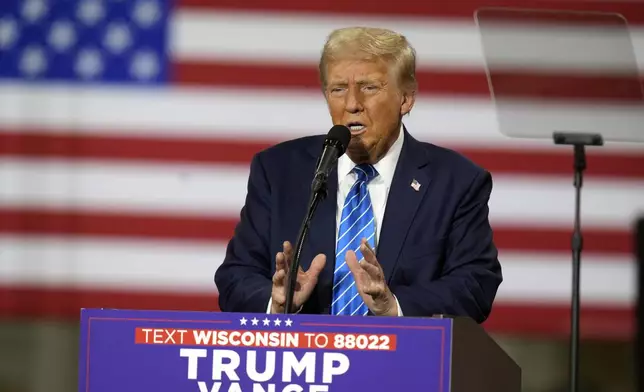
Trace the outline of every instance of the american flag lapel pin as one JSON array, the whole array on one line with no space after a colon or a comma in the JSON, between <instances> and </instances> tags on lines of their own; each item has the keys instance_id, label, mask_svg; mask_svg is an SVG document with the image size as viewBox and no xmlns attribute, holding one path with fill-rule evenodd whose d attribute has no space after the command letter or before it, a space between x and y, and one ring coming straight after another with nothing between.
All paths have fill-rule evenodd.
<instances>
[{"instance_id":1,"label":"american flag lapel pin","mask_svg":"<svg viewBox=\"0 0 644 392\"><path fill-rule=\"evenodd\" d=\"M421 185L416 179L413 179L412 183L411 181L411 186L414 190L418 192Z\"/></svg>"}]
</instances>

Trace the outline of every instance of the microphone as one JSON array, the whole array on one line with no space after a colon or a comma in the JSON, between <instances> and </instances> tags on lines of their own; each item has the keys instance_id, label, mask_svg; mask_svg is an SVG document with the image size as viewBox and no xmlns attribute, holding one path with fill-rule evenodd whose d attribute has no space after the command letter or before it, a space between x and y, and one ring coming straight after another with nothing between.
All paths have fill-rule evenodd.
<instances>
[{"instance_id":1,"label":"microphone","mask_svg":"<svg viewBox=\"0 0 644 392\"><path fill-rule=\"evenodd\" d=\"M343 125L334 125L328 133L323 145L323 150L317 166L311 188L313 194L323 192L322 197L326 197L326 185L329 173L337 161L339 157L343 155L351 139L351 134L349 128Z\"/></svg>"},{"instance_id":2,"label":"microphone","mask_svg":"<svg viewBox=\"0 0 644 392\"><path fill-rule=\"evenodd\" d=\"M331 170L337 162L338 158L345 152L350 140L351 136L349 128L343 125L335 125L330 130L327 135L323 144L323 151L318 161L311 187L311 194L308 206L308 210L299 232L295 248L294 260L291 262L287 278L286 293L286 298L284 314L289 314L293 303L294 292L297 282L297 276L300 265L300 257L304 241L308 233L309 226L318 204L322 199L326 197L326 186L329 174Z\"/></svg>"}]
</instances>

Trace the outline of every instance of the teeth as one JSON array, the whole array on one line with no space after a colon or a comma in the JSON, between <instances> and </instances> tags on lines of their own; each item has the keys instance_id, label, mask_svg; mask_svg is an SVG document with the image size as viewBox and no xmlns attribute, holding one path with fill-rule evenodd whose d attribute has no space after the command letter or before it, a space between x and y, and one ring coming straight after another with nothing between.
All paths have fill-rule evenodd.
<instances>
[{"instance_id":1,"label":"teeth","mask_svg":"<svg viewBox=\"0 0 644 392\"><path fill-rule=\"evenodd\" d=\"M363 129L365 127L362 125L353 125L349 126L350 130L353 131L358 131Z\"/></svg>"}]
</instances>

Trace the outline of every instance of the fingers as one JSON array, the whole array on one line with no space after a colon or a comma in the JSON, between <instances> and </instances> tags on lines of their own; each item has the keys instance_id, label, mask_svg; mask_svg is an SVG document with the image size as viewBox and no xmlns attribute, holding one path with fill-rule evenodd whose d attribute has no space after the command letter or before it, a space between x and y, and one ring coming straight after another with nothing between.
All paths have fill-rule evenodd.
<instances>
[{"instance_id":1,"label":"fingers","mask_svg":"<svg viewBox=\"0 0 644 392\"><path fill-rule=\"evenodd\" d=\"M382 278L382 271L377 259L374 251L364 237L361 242L360 249L361 254L362 252L363 260L359 264L362 269L373 279L377 279L378 280Z\"/></svg>"},{"instance_id":2,"label":"fingers","mask_svg":"<svg viewBox=\"0 0 644 392\"><path fill-rule=\"evenodd\" d=\"M363 269L356 256L355 252L348 250L345 255L345 259L346 263L350 270L356 282L357 287L361 286L363 279L364 281L363 275L365 275L365 271Z\"/></svg>"},{"instance_id":3,"label":"fingers","mask_svg":"<svg viewBox=\"0 0 644 392\"><path fill-rule=\"evenodd\" d=\"M351 251L347 251L345 258L347 264L355 280L356 287L361 295L372 295L377 294L378 290L377 291L378 282L370 272L372 268L376 268L376 267L363 261L359 263L355 252Z\"/></svg>"},{"instance_id":4,"label":"fingers","mask_svg":"<svg viewBox=\"0 0 644 392\"><path fill-rule=\"evenodd\" d=\"M273 276L272 281L272 286L273 284L271 295L272 302L271 311L273 313L279 313L283 307L286 300L284 287L287 274L286 275L286 270L283 268L277 270ZM278 254L277 259L283 259L284 255L280 252Z\"/></svg>"},{"instance_id":5,"label":"fingers","mask_svg":"<svg viewBox=\"0 0 644 392\"><path fill-rule=\"evenodd\" d=\"M283 244L283 252L285 256L285 259L287 267L289 270L293 259L293 250L291 245L289 241L285 241Z\"/></svg>"},{"instance_id":6,"label":"fingers","mask_svg":"<svg viewBox=\"0 0 644 392\"><path fill-rule=\"evenodd\" d=\"M369 262L363 262L358 264L363 271L365 271L368 277L373 280L381 280L381 270L378 266L373 264Z\"/></svg>"},{"instance_id":7,"label":"fingers","mask_svg":"<svg viewBox=\"0 0 644 392\"><path fill-rule=\"evenodd\" d=\"M376 257L375 252L371 247L367 241L364 237L361 242L360 249L361 252L365 261L372 265L378 265L378 263Z\"/></svg>"},{"instance_id":8,"label":"fingers","mask_svg":"<svg viewBox=\"0 0 644 392\"><path fill-rule=\"evenodd\" d=\"M359 263L356 254L352 251L347 251L345 258L347 264L353 275L359 290L365 294L377 297L381 294L385 285L383 272L376 258L375 253L366 240L367 239L363 239L360 248L363 258Z\"/></svg>"},{"instance_id":9,"label":"fingers","mask_svg":"<svg viewBox=\"0 0 644 392\"><path fill-rule=\"evenodd\" d=\"M284 253L285 252L278 252L276 255L276 271L281 271L286 270L287 266L286 261L286 257Z\"/></svg>"},{"instance_id":10,"label":"fingers","mask_svg":"<svg viewBox=\"0 0 644 392\"><path fill-rule=\"evenodd\" d=\"M326 256L323 254L318 254L313 260L307 272L307 273L310 277L314 277L317 278L323 269L326 263Z\"/></svg>"},{"instance_id":11,"label":"fingers","mask_svg":"<svg viewBox=\"0 0 644 392\"><path fill-rule=\"evenodd\" d=\"M272 295L272 301L277 308L283 308L285 304L286 300L286 298L284 290L273 290Z\"/></svg>"},{"instance_id":12,"label":"fingers","mask_svg":"<svg viewBox=\"0 0 644 392\"><path fill-rule=\"evenodd\" d=\"M282 286L285 284L285 280L287 275L285 270L281 269L283 270L277 270L275 274L273 275L272 282L274 286Z\"/></svg>"},{"instance_id":13,"label":"fingers","mask_svg":"<svg viewBox=\"0 0 644 392\"><path fill-rule=\"evenodd\" d=\"M292 248L290 242L286 241L283 244L283 251L276 254L276 271L285 270L283 271L288 271L292 258Z\"/></svg>"}]
</instances>

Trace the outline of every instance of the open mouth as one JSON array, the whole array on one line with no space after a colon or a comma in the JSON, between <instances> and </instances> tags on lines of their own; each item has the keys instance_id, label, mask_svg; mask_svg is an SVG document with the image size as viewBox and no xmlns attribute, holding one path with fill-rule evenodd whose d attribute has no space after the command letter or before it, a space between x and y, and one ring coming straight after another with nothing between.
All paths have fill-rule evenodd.
<instances>
[{"instance_id":1,"label":"open mouth","mask_svg":"<svg viewBox=\"0 0 644 392\"><path fill-rule=\"evenodd\" d=\"M366 126L363 124L359 122L351 122L347 124L347 126L350 130L352 135L356 135L360 134L366 130Z\"/></svg>"}]
</instances>

